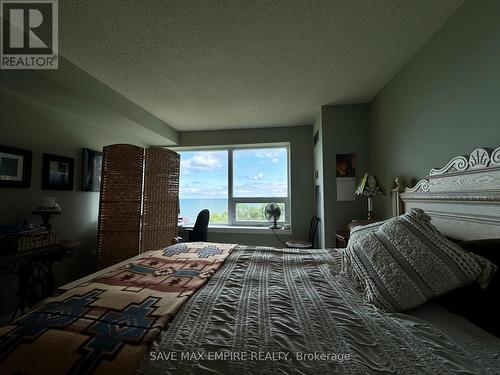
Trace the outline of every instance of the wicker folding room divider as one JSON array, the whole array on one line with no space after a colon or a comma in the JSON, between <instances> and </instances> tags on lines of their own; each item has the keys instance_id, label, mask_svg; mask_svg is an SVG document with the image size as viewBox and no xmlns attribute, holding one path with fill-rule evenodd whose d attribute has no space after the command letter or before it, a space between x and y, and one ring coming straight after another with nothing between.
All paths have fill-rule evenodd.
<instances>
[{"instance_id":1,"label":"wicker folding room divider","mask_svg":"<svg viewBox=\"0 0 500 375\"><path fill-rule=\"evenodd\" d=\"M162 148L150 148L146 149L136 146L124 144L119 144L104 147L99 211L98 234L98 261L100 270L146 251L158 249L172 244L177 232L180 156L175 152Z\"/></svg>"}]
</instances>

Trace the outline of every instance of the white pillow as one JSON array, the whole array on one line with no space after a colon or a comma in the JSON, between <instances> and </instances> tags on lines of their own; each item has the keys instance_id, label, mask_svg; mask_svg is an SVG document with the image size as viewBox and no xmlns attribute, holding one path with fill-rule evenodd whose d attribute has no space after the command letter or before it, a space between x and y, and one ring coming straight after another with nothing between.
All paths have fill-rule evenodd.
<instances>
[{"instance_id":1,"label":"white pillow","mask_svg":"<svg viewBox=\"0 0 500 375\"><path fill-rule=\"evenodd\" d=\"M398 217L364 227L354 228L347 247L343 252L342 272L350 277L362 288L366 300L387 311L403 311L420 305L432 298L477 281L485 288L496 269L495 265L480 256L468 252L446 238L430 222L431 218L420 209L411 209L409 212Z\"/></svg>"}]
</instances>

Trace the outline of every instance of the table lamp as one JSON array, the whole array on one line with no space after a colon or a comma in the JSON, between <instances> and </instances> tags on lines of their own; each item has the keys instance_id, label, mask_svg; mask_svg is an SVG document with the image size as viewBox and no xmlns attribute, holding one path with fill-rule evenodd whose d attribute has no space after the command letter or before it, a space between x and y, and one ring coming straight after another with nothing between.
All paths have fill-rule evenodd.
<instances>
[{"instance_id":1,"label":"table lamp","mask_svg":"<svg viewBox=\"0 0 500 375\"><path fill-rule=\"evenodd\" d=\"M363 177L355 192L356 195L362 195L367 197L368 201L368 220L373 220L373 197L376 195L381 194L385 195L385 190L382 185L378 182L377 178L373 175L366 173Z\"/></svg>"},{"instance_id":2,"label":"table lamp","mask_svg":"<svg viewBox=\"0 0 500 375\"><path fill-rule=\"evenodd\" d=\"M49 197L44 197L46 198L41 198L39 203L37 207L32 211L32 214L41 216L44 227L49 231L51 230L50 217L53 215L59 215L62 211L60 206L55 202L55 198Z\"/></svg>"}]
</instances>

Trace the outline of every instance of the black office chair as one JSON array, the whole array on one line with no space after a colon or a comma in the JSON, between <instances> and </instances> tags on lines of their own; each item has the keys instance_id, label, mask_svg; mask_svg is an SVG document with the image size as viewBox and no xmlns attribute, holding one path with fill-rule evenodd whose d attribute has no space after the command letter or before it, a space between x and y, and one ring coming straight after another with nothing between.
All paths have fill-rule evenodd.
<instances>
[{"instance_id":1,"label":"black office chair","mask_svg":"<svg viewBox=\"0 0 500 375\"><path fill-rule=\"evenodd\" d=\"M210 215L209 209L203 209L198 215L194 226L192 230L193 231L189 231L189 242L207 242L207 232Z\"/></svg>"},{"instance_id":2,"label":"black office chair","mask_svg":"<svg viewBox=\"0 0 500 375\"><path fill-rule=\"evenodd\" d=\"M314 241L316 236L317 230L320 220L318 217L314 216L311 220L310 224L308 241L298 241L296 240L286 241L285 244L287 248L293 248L308 249L313 247L314 245Z\"/></svg>"}]
</instances>

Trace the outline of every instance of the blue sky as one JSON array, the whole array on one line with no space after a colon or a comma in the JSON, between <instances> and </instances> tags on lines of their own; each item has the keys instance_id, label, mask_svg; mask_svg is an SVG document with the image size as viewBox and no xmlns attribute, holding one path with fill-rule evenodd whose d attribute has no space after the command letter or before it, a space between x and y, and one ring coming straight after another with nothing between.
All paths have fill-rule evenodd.
<instances>
[{"instance_id":1,"label":"blue sky","mask_svg":"<svg viewBox=\"0 0 500 375\"><path fill-rule=\"evenodd\" d=\"M287 157L286 148L265 148L261 149L252 149L234 150L233 155L234 168L233 173L233 188L235 197L285 197L287 193ZM228 189L227 183L228 175L228 151L182 151L181 160L180 199L227 199Z\"/></svg>"}]
</instances>

